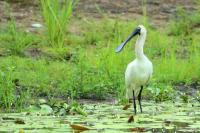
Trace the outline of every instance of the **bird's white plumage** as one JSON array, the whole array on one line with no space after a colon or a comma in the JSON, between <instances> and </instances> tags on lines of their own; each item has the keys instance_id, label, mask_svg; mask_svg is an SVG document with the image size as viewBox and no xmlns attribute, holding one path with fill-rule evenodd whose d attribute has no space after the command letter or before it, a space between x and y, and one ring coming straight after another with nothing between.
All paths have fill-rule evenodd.
<instances>
[{"instance_id":1,"label":"bird's white plumage","mask_svg":"<svg viewBox=\"0 0 200 133\"><path fill-rule=\"evenodd\" d=\"M132 62L128 64L125 74L125 81L127 90L126 95L127 99L131 99L133 97L133 93L131 92L134 90L136 96L138 95L141 87L142 86L146 85L151 77L153 72L153 66L150 60L145 56L143 52L143 48L145 41L147 32L145 27L141 25L138 26L141 28L140 34L137 40L135 45L135 49L136 59L132 61Z\"/></svg>"}]
</instances>

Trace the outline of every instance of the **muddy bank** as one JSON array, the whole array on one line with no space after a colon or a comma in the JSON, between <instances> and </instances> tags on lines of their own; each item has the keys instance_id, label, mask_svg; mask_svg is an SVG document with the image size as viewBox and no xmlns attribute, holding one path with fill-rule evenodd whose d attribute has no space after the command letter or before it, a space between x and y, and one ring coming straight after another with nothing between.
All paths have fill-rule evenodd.
<instances>
[{"instance_id":1,"label":"muddy bank","mask_svg":"<svg viewBox=\"0 0 200 133\"><path fill-rule=\"evenodd\" d=\"M125 19L136 19L142 15L143 15L143 10L146 10L147 15L150 19L154 25L161 25L166 23L169 19L171 17L175 15L177 6L178 7L182 7L187 10L195 10L196 8L194 0L159 0L150 0L142 2L141 0L117 0L113 1L109 0L79 0L79 2L76 7L74 15L77 16L92 17L97 18L101 18L103 14L109 15L111 17L117 17L115 16ZM19 23L26 24L35 22L42 21L39 4L39 0L27 1L21 2L11 1L13 2L8 2L5 0L0 0L0 22L4 22L4 23L10 20L10 16L14 17Z\"/></svg>"},{"instance_id":2,"label":"muddy bank","mask_svg":"<svg viewBox=\"0 0 200 133\"><path fill-rule=\"evenodd\" d=\"M195 2L192 0L191 1L185 0L180 0L182 1L176 0L148 0L144 1L138 0L117 0L113 1L109 0L80 0L80 1L77 8L76 7L76 12L79 14L83 14L87 16L101 17L101 13L110 14L108 15L114 16L112 15L117 15L123 18L130 19L136 19L140 16L143 15L143 10L146 10L147 16L153 21L151 22L156 24L155 25L165 24L169 19L171 17L176 14L176 8L178 7L182 7L186 10L191 11L196 9Z\"/></svg>"}]
</instances>

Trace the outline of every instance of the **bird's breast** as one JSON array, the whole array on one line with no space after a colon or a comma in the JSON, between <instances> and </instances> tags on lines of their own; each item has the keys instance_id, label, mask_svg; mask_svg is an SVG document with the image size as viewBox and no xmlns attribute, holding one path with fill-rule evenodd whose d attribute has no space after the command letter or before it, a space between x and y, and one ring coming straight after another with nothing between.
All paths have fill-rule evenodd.
<instances>
[{"instance_id":1,"label":"bird's breast","mask_svg":"<svg viewBox=\"0 0 200 133\"><path fill-rule=\"evenodd\" d=\"M125 74L125 78L127 83L129 84L142 85L146 84L148 81L152 73L152 66L151 62L145 61L147 62L140 62L136 60L132 62L127 66L127 68Z\"/></svg>"}]
</instances>

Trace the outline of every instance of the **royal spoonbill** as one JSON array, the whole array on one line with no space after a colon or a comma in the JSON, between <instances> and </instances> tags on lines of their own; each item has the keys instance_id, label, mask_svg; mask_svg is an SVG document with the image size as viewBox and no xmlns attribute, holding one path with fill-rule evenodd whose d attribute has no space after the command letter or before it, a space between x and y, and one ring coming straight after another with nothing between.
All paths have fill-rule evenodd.
<instances>
[{"instance_id":1,"label":"royal spoonbill","mask_svg":"<svg viewBox=\"0 0 200 133\"><path fill-rule=\"evenodd\" d=\"M136 58L130 63L128 65L125 72L125 76L126 92L126 97L128 100L133 99L134 114L135 113L136 115L136 96L138 96L139 106L140 104L140 110L142 114L141 97L142 91L144 86L148 83L152 75L153 71L153 66L151 62L145 55L143 51L143 48L145 41L147 33L147 32L146 28L142 25L139 25L125 41L120 45L116 48L115 52L120 52L123 48L134 36L139 35L136 42L135 47L135 52Z\"/></svg>"}]
</instances>

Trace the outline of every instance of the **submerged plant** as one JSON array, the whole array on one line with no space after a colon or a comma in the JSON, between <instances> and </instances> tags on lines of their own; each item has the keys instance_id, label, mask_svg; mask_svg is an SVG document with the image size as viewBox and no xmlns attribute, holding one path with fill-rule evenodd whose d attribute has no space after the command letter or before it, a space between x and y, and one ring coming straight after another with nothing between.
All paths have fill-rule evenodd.
<instances>
[{"instance_id":1,"label":"submerged plant","mask_svg":"<svg viewBox=\"0 0 200 133\"><path fill-rule=\"evenodd\" d=\"M174 87L168 86L157 86L157 85L153 87L149 87L148 89L153 96L154 100L157 102L161 102L169 100L173 100L175 97L176 93L173 88Z\"/></svg>"},{"instance_id":2,"label":"submerged plant","mask_svg":"<svg viewBox=\"0 0 200 133\"><path fill-rule=\"evenodd\" d=\"M199 103L200 101L200 91L197 91L196 94L195 98Z\"/></svg>"},{"instance_id":3,"label":"submerged plant","mask_svg":"<svg viewBox=\"0 0 200 133\"><path fill-rule=\"evenodd\" d=\"M62 0L64 1L58 0L40 0L41 2L43 16L47 29L48 39L48 43L53 47L58 47L62 48L64 45L65 36L66 28L73 11L74 5L75 4L74 0Z\"/></svg>"},{"instance_id":4,"label":"submerged plant","mask_svg":"<svg viewBox=\"0 0 200 133\"><path fill-rule=\"evenodd\" d=\"M181 96L180 97L184 103L188 103L189 97L186 93L181 93Z\"/></svg>"}]
</instances>

